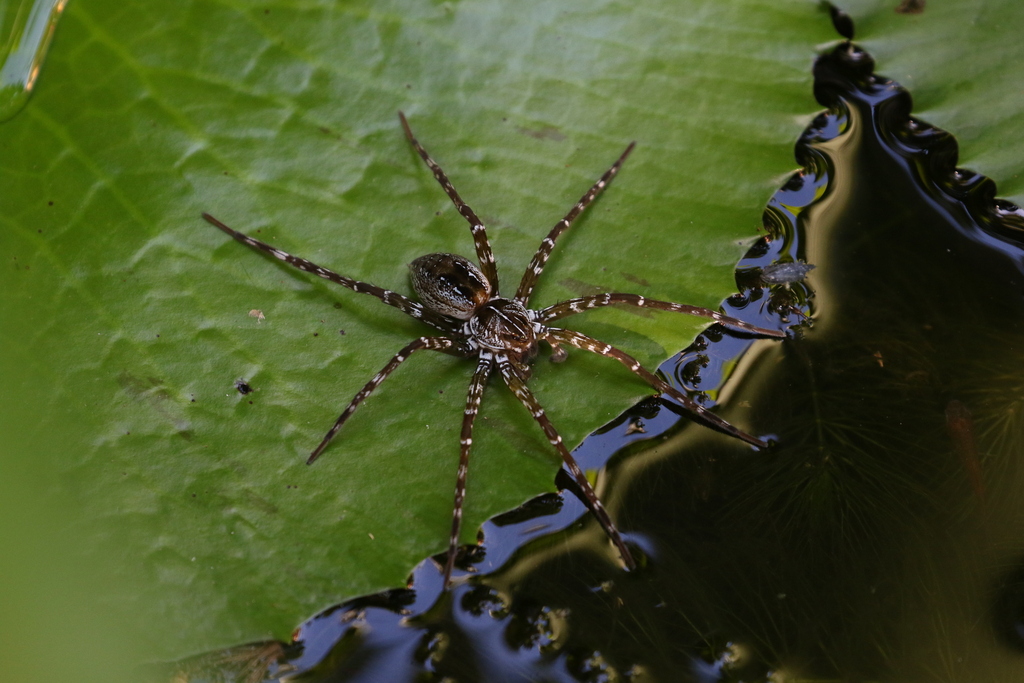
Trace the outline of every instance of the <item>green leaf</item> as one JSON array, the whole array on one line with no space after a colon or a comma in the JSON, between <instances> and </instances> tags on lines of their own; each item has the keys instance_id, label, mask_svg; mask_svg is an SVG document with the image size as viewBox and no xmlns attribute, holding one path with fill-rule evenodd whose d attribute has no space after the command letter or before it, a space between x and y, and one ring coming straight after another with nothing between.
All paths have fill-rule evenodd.
<instances>
[{"instance_id":1,"label":"green leaf","mask_svg":"<svg viewBox=\"0 0 1024 683\"><path fill-rule=\"evenodd\" d=\"M1024 206L1024 177L1019 146L1010 142L1024 137L1024 77L1013 65L1024 62L1024 44L1019 39L1019 27L1024 8L1011 0L966 0L958 2L928 2L921 14L899 14L893 10L900 3L888 0L851 0L842 4L856 23L856 39L877 61L877 72L896 81L911 91L914 99L914 116L955 134L961 149L959 165L996 180L1000 195Z\"/></svg>"},{"instance_id":2,"label":"green leaf","mask_svg":"<svg viewBox=\"0 0 1024 683\"><path fill-rule=\"evenodd\" d=\"M117 639L148 660L269 636L284 637L299 620L327 604L402 582L417 560L446 547L462 404L473 364L433 353L410 359L359 411L313 468L303 461L350 398L401 346L430 329L385 306L289 269L233 242L199 218L202 212L346 275L409 293L405 263L429 251L474 254L468 228L403 138L396 111L404 110L418 136L488 226L506 294L511 291L544 234L634 138L637 149L616 181L560 243L533 301L545 306L592 286L711 307L733 291L733 265L758 227L764 202L793 167L792 143L814 111L809 69L814 47L834 38L825 14L806 2L499 3L295 2L258 3L77 0L66 10L32 100L0 130L0 286L3 292L0 421L5 463L17 465L61 521L34 522L15 497L2 504L44 539L47 552L25 555L26 566L77 565L92 578L82 603L107 617L90 638ZM551 487L558 460L527 413L495 382L487 393L475 438L464 539L470 540L482 519ZM568 443L575 443L650 390L613 362L576 352L560 367L539 359L531 385ZM609 310L590 312L571 325L630 351L650 367L688 344L702 321ZM891 8L867 4L862 24L887 30L894 47L911 21L963 21L961 15L877 20ZM975 53L990 92L1014 72L985 45ZM1012 133L1019 124L1019 93L988 124ZM1007 155L979 126L975 154ZM928 105L941 114L965 100L952 89ZM918 77L944 83L922 55ZM257 390L244 397L233 386L241 377ZM1008 50L1008 28L996 36Z\"/></svg>"}]
</instances>

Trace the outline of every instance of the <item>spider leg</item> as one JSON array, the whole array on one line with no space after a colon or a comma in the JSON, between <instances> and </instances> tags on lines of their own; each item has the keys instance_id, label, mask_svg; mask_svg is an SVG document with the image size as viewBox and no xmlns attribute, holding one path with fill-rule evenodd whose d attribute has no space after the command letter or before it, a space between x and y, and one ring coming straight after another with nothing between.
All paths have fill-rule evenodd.
<instances>
[{"instance_id":1,"label":"spider leg","mask_svg":"<svg viewBox=\"0 0 1024 683\"><path fill-rule=\"evenodd\" d=\"M565 361L568 356L568 351L557 343L548 340L548 343L551 347L552 351L549 360L553 363L560 363Z\"/></svg>"},{"instance_id":2,"label":"spider leg","mask_svg":"<svg viewBox=\"0 0 1024 683\"><path fill-rule=\"evenodd\" d=\"M675 312L703 317L748 332L771 337L786 338L785 332L756 326L710 309L650 299L636 294L618 293L606 293L567 300L548 307L537 312L537 322L546 323L599 307L617 304L626 304L641 308L647 308Z\"/></svg>"},{"instance_id":3,"label":"spider leg","mask_svg":"<svg viewBox=\"0 0 1024 683\"><path fill-rule=\"evenodd\" d=\"M584 473L563 442L561 437L532 393L509 361L499 355L497 360L502 377L511 390L539 424L549 441L556 449L586 498L586 503L618 550L627 568L635 570L636 564L631 553Z\"/></svg>"},{"instance_id":4,"label":"spider leg","mask_svg":"<svg viewBox=\"0 0 1024 683\"><path fill-rule=\"evenodd\" d=\"M466 488L466 481L469 456L472 443L473 425L478 412L487 379L493 368L493 357L489 354L481 354L477 369L469 385L460 438L460 457L455 492L452 522L448 553L444 571L444 588L449 587L451 574L456 560Z\"/></svg>"},{"instance_id":5,"label":"spider leg","mask_svg":"<svg viewBox=\"0 0 1024 683\"><path fill-rule=\"evenodd\" d=\"M386 304L397 308L411 317L421 320L445 332L453 332L460 327L442 315L426 308L402 295L371 284L346 277L304 259L292 255L229 227L205 211L201 216L210 223L240 242L277 258L300 270L319 276L359 293L365 293L377 298Z\"/></svg>"},{"instance_id":6,"label":"spider leg","mask_svg":"<svg viewBox=\"0 0 1024 683\"><path fill-rule=\"evenodd\" d=\"M469 355L469 350L461 345L459 341L444 337L421 337L403 348L357 393L337 419L320 443L308 458L307 464L312 464L320 455L339 430L360 404L402 363L413 353L424 349L450 352L460 355Z\"/></svg>"},{"instance_id":7,"label":"spider leg","mask_svg":"<svg viewBox=\"0 0 1024 683\"><path fill-rule=\"evenodd\" d=\"M536 283L554 247L556 241L563 232L568 229L577 216L582 212L611 181L618 172L622 164L635 146L636 142L631 142L617 160L581 198L561 221L556 224L542 242L525 272L514 299L522 305L526 306Z\"/></svg>"},{"instance_id":8,"label":"spider leg","mask_svg":"<svg viewBox=\"0 0 1024 683\"><path fill-rule=\"evenodd\" d=\"M435 178L447 194L459 212L469 223L481 269L492 287L492 294L497 296L499 287L498 277L494 259L484 225L477 215L461 198L442 169L429 155L413 134L404 114L400 110L399 117L407 138L411 144L432 172Z\"/></svg>"},{"instance_id":9,"label":"spider leg","mask_svg":"<svg viewBox=\"0 0 1024 683\"><path fill-rule=\"evenodd\" d=\"M700 418L705 424L760 448L765 448L769 445L762 440L738 429L725 420L709 411L682 392L665 382L644 368L636 359L608 344L604 343L572 330L556 328L547 328L541 337L569 344L577 348L585 350L617 360L661 393L669 395L686 409Z\"/></svg>"}]
</instances>

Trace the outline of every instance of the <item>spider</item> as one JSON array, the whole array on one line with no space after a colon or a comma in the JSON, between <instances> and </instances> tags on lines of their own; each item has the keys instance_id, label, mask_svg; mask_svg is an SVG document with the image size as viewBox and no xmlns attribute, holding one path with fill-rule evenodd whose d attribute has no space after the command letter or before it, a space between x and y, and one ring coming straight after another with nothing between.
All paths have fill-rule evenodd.
<instances>
[{"instance_id":1,"label":"spider","mask_svg":"<svg viewBox=\"0 0 1024 683\"><path fill-rule=\"evenodd\" d=\"M557 240L612 180L636 144L631 142L622 154L544 238L526 270L512 299L500 296L498 274L484 225L415 137L403 113L398 114L407 139L470 226L479 265L457 254L437 253L417 258L409 265L412 285L421 303L399 294L337 273L236 231L206 212L203 218L240 242L294 266L359 293L366 293L439 330L446 336L422 336L404 347L356 394L308 458L307 465L314 462L361 403L403 362L418 351L431 350L476 359L476 368L469 386L462 424L451 530L443 579L445 588L449 588L457 552L474 424L488 376L495 370L520 402L529 411L564 462L583 495L584 501L617 549L628 570L636 567L632 554L585 475L527 384L541 340L551 346L553 362L566 359L566 345L615 359L662 394L670 396L704 424L757 447L766 447L765 441L741 431L641 366L637 360L615 347L571 330L550 326L551 322L595 308L618 304L701 316L757 335L784 337L784 332L758 327L709 309L656 300L629 293L607 293L566 300L541 309L528 308L530 297Z\"/></svg>"}]
</instances>

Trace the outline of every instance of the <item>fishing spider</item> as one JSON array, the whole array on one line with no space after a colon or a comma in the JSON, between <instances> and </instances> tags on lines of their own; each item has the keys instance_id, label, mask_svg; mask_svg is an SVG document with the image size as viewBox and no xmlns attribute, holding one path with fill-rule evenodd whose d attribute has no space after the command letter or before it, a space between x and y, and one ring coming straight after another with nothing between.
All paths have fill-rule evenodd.
<instances>
[{"instance_id":1,"label":"fishing spider","mask_svg":"<svg viewBox=\"0 0 1024 683\"><path fill-rule=\"evenodd\" d=\"M462 256L446 253L428 254L409 263L413 287L422 303L371 284L351 279L238 232L205 212L202 217L237 240L303 270L360 293L367 293L448 335L420 337L399 351L352 399L308 459L307 465L316 460L363 400L414 352L430 349L477 360L477 367L469 386L462 424L452 523L443 584L448 588L456 557L474 423L488 376L496 369L512 392L533 416L575 480L587 504L630 569L635 568L635 560L586 477L527 384L540 340L550 345L554 362L565 359L567 345L617 360L658 391L673 398L706 425L761 448L767 443L734 427L646 369L638 361L617 348L574 331L548 326L550 322L598 307L621 304L701 316L754 334L784 338L784 332L761 328L705 308L660 301L633 294L607 293L566 300L539 310L527 308L531 294L558 238L614 177L636 144L631 142L618 159L551 230L531 260L512 299L500 296L498 275L484 224L461 198L445 174L415 138L403 113L398 114L407 138L471 228L480 267Z\"/></svg>"}]
</instances>

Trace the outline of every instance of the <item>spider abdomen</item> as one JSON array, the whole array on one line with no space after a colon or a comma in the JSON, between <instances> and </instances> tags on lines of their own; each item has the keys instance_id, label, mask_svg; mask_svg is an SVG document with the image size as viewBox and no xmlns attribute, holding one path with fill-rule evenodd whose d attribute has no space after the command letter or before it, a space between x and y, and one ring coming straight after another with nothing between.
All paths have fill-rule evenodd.
<instances>
[{"instance_id":1,"label":"spider abdomen","mask_svg":"<svg viewBox=\"0 0 1024 683\"><path fill-rule=\"evenodd\" d=\"M436 253L419 257L409 264L413 287L422 302L432 310L462 320L468 320L473 317L474 313L491 298L492 290L491 284L475 264L464 257L448 253Z\"/></svg>"}]
</instances>

